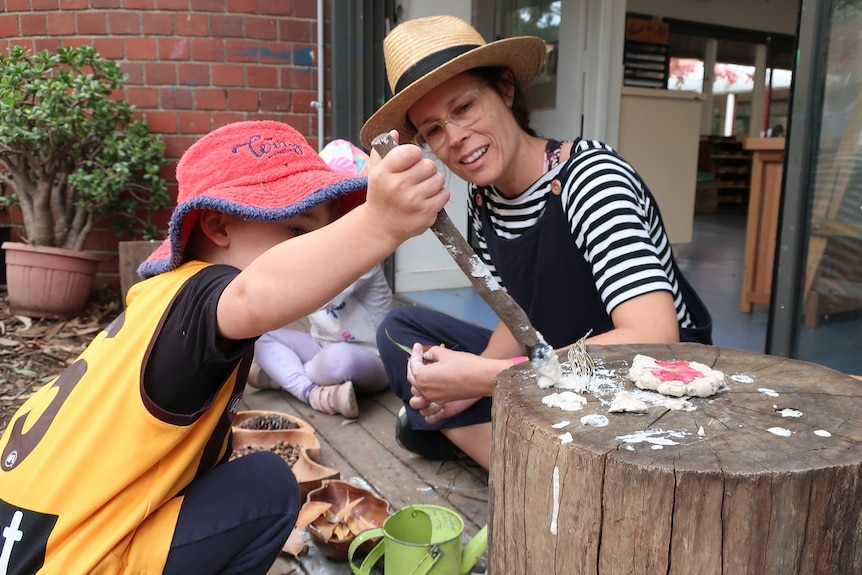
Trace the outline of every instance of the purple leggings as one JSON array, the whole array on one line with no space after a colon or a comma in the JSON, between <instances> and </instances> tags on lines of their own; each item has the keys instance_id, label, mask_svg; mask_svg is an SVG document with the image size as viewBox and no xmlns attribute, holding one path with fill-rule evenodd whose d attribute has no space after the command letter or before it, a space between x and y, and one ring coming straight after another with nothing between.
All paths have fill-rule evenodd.
<instances>
[{"instance_id":1,"label":"purple leggings","mask_svg":"<svg viewBox=\"0 0 862 575\"><path fill-rule=\"evenodd\" d=\"M387 383L384 367L378 355L359 345L345 342L322 345L306 332L280 329L263 334L255 344L255 360L269 377L282 388L307 404L310 390L316 385L323 386L336 385L352 379L356 391L360 393L375 393L386 389Z\"/></svg>"}]
</instances>

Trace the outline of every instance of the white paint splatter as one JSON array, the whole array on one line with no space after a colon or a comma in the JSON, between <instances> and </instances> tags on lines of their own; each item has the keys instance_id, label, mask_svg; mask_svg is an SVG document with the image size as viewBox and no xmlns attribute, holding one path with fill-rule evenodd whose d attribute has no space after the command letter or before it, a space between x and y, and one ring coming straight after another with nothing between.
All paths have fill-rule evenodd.
<instances>
[{"instance_id":1,"label":"white paint splatter","mask_svg":"<svg viewBox=\"0 0 862 575\"><path fill-rule=\"evenodd\" d=\"M789 408L785 408L778 412L782 417L789 418L797 418L802 417L803 413L798 410Z\"/></svg>"},{"instance_id":2,"label":"white paint splatter","mask_svg":"<svg viewBox=\"0 0 862 575\"><path fill-rule=\"evenodd\" d=\"M777 392L772 389L766 388L758 388L757 392L758 391L768 396L773 397L778 397L779 395Z\"/></svg>"},{"instance_id":3,"label":"white paint splatter","mask_svg":"<svg viewBox=\"0 0 862 575\"><path fill-rule=\"evenodd\" d=\"M767 431L776 435L784 437L788 437L792 435L793 431L780 427L772 427L767 429Z\"/></svg>"},{"instance_id":4,"label":"white paint splatter","mask_svg":"<svg viewBox=\"0 0 862 575\"><path fill-rule=\"evenodd\" d=\"M551 534L557 536L557 522L559 510L559 496L560 492L559 475L559 470L558 466L555 466L553 472L553 502L552 517L550 527Z\"/></svg>"},{"instance_id":5,"label":"white paint splatter","mask_svg":"<svg viewBox=\"0 0 862 575\"><path fill-rule=\"evenodd\" d=\"M469 257L470 274L472 277L479 278L483 278L486 285L490 291L496 291L501 289L500 285L492 275L490 271L483 261L475 254Z\"/></svg>"},{"instance_id":6,"label":"white paint splatter","mask_svg":"<svg viewBox=\"0 0 862 575\"><path fill-rule=\"evenodd\" d=\"M661 450L665 447L662 445L651 445L650 449L651 448L653 450Z\"/></svg>"},{"instance_id":7,"label":"white paint splatter","mask_svg":"<svg viewBox=\"0 0 862 575\"><path fill-rule=\"evenodd\" d=\"M627 443L639 443L643 442L658 445L676 445L680 443L670 438L681 439L690 433L683 431L669 431L658 429L649 429L640 431L630 434L616 437L616 439Z\"/></svg>"},{"instance_id":8,"label":"white paint splatter","mask_svg":"<svg viewBox=\"0 0 862 575\"><path fill-rule=\"evenodd\" d=\"M552 425L551 427L555 429L560 429L570 425L570 421L566 420L564 420L560 422Z\"/></svg>"},{"instance_id":9,"label":"white paint splatter","mask_svg":"<svg viewBox=\"0 0 862 575\"><path fill-rule=\"evenodd\" d=\"M582 396L570 391L563 391L565 392L553 393L542 398L542 403L551 407L557 407L565 411L577 411L582 409L585 405L587 400Z\"/></svg>"},{"instance_id":10,"label":"white paint splatter","mask_svg":"<svg viewBox=\"0 0 862 575\"><path fill-rule=\"evenodd\" d=\"M581 424L594 427L603 427L608 425L609 421L607 417L603 415L599 414L593 414L582 417L580 420Z\"/></svg>"},{"instance_id":11,"label":"white paint splatter","mask_svg":"<svg viewBox=\"0 0 862 575\"><path fill-rule=\"evenodd\" d=\"M701 437L705 436L705 432L703 426L699 426L699 428L697 434L697 435Z\"/></svg>"},{"instance_id":12,"label":"white paint splatter","mask_svg":"<svg viewBox=\"0 0 862 575\"><path fill-rule=\"evenodd\" d=\"M754 382L754 378L750 376L742 374L735 374L730 376L731 380L737 383L749 384Z\"/></svg>"},{"instance_id":13,"label":"white paint splatter","mask_svg":"<svg viewBox=\"0 0 862 575\"><path fill-rule=\"evenodd\" d=\"M561 446L572 442L573 441L573 437L571 433L567 432L563 434L562 433L559 437L561 442Z\"/></svg>"},{"instance_id":14,"label":"white paint splatter","mask_svg":"<svg viewBox=\"0 0 862 575\"><path fill-rule=\"evenodd\" d=\"M831 437L832 435L831 433L825 430L820 429L812 431L814 434L821 437Z\"/></svg>"}]
</instances>

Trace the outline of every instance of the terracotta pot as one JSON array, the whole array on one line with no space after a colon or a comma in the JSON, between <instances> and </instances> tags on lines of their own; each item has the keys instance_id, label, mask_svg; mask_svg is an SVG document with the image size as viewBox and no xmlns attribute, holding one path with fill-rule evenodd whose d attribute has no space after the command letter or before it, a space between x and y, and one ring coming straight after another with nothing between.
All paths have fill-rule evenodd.
<instances>
[{"instance_id":1,"label":"terracotta pot","mask_svg":"<svg viewBox=\"0 0 862 575\"><path fill-rule=\"evenodd\" d=\"M1 246L5 251L8 298L11 312L16 315L44 318L67 319L78 315L86 303L92 289L93 281L103 257L85 252L60 248L36 246L15 242L3 242Z\"/></svg>"},{"instance_id":2,"label":"terracotta pot","mask_svg":"<svg viewBox=\"0 0 862 575\"><path fill-rule=\"evenodd\" d=\"M391 513L389 501L379 497L371 491L340 480L325 480L320 487L308 493L305 503L319 501L333 504L329 510L336 514L349 502L363 498L349 513L364 528L381 527ZM320 531L328 522L324 515L320 517L308 525L307 529L313 541L323 554L332 559L340 561L347 561L349 547L356 534L351 534L342 539L328 538ZM372 539L362 544L359 548L364 555L371 551L378 540Z\"/></svg>"},{"instance_id":3,"label":"terracotta pot","mask_svg":"<svg viewBox=\"0 0 862 575\"><path fill-rule=\"evenodd\" d=\"M240 450L246 447L257 447L265 449L270 449L280 441L299 447L299 458L290 466L299 484L301 499L304 500L310 491L319 487L324 479L331 479L340 477L340 471L319 464L320 444L316 436L312 433L299 430L250 430L233 428L232 432L233 436L233 450Z\"/></svg>"},{"instance_id":4,"label":"terracotta pot","mask_svg":"<svg viewBox=\"0 0 862 575\"><path fill-rule=\"evenodd\" d=\"M315 430L309 423L304 420L285 412L270 410L246 410L237 412L232 424L233 429L243 429L242 424L253 418L263 416L282 418L292 423L297 429L314 434ZM267 431L262 429L246 429L246 431Z\"/></svg>"}]
</instances>

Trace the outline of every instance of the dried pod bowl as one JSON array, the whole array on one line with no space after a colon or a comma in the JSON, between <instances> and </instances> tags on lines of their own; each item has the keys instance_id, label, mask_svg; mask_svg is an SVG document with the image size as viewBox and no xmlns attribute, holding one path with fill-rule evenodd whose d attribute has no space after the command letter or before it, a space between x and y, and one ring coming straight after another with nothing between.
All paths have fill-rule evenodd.
<instances>
[{"instance_id":1,"label":"dried pod bowl","mask_svg":"<svg viewBox=\"0 0 862 575\"><path fill-rule=\"evenodd\" d=\"M340 477L340 471L322 465L317 462L320 452L320 443L315 434L296 429L267 431L240 429L234 428L233 433L233 451L235 456L258 450L269 450L282 455L291 467L299 485L301 498L304 500L308 492L319 487L324 479Z\"/></svg>"},{"instance_id":2,"label":"dried pod bowl","mask_svg":"<svg viewBox=\"0 0 862 575\"><path fill-rule=\"evenodd\" d=\"M340 480L325 480L320 487L310 492L306 499L306 504L317 502L330 503L329 514L322 514L309 524L307 528L312 540L325 556L338 561L347 561L349 547L357 532L376 527L382 527L383 523L391 513L388 501L376 495L371 491ZM353 526L344 537L338 538L334 535L332 516L341 513L342 517L335 522L344 526L348 524ZM364 553L370 552L377 540L368 540L359 549ZM330 531L333 536L327 536Z\"/></svg>"},{"instance_id":3,"label":"dried pod bowl","mask_svg":"<svg viewBox=\"0 0 862 575\"><path fill-rule=\"evenodd\" d=\"M268 410L246 410L237 412L232 424L233 429L239 428L254 431L262 431L288 429L297 429L311 433L315 433L315 429L307 422L293 415L283 412Z\"/></svg>"}]
</instances>

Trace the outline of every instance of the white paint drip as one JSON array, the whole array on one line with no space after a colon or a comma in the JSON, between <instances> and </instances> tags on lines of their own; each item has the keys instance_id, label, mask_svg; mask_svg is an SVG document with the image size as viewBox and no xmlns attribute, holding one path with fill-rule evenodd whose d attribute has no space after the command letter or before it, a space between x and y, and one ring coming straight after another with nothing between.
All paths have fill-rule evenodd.
<instances>
[{"instance_id":1,"label":"white paint drip","mask_svg":"<svg viewBox=\"0 0 862 575\"><path fill-rule=\"evenodd\" d=\"M798 410L789 408L785 408L778 412L782 417L789 418L798 418L802 417L803 413Z\"/></svg>"},{"instance_id":2,"label":"white paint drip","mask_svg":"<svg viewBox=\"0 0 862 575\"><path fill-rule=\"evenodd\" d=\"M758 388L757 392L758 391L768 396L773 397L778 397L779 395L775 390L767 388Z\"/></svg>"},{"instance_id":3,"label":"white paint drip","mask_svg":"<svg viewBox=\"0 0 862 575\"><path fill-rule=\"evenodd\" d=\"M560 435L559 438L561 442L561 446L572 442L573 441L573 437L571 433L570 432L566 432L566 433Z\"/></svg>"},{"instance_id":4,"label":"white paint drip","mask_svg":"<svg viewBox=\"0 0 862 575\"><path fill-rule=\"evenodd\" d=\"M560 422L552 425L551 427L555 429L560 429L566 427L570 425L570 421L566 420L564 420Z\"/></svg>"},{"instance_id":5,"label":"white paint drip","mask_svg":"<svg viewBox=\"0 0 862 575\"><path fill-rule=\"evenodd\" d=\"M754 378L750 376L742 374L735 374L730 376L731 380L737 383L749 384L754 382Z\"/></svg>"},{"instance_id":6,"label":"white paint drip","mask_svg":"<svg viewBox=\"0 0 862 575\"><path fill-rule=\"evenodd\" d=\"M767 429L767 431L776 435L784 437L788 437L792 435L793 431L780 427L772 427Z\"/></svg>"},{"instance_id":7,"label":"white paint drip","mask_svg":"<svg viewBox=\"0 0 862 575\"><path fill-rule=\"evenodd\" d=\"M608 425L609 421L607 417L603 415L599 414L593 414L582 417L579 422L583 425L594 427L603 427Z\"/></svg>"},{"instance_id":8,"label":"white paint drip","mask_svg":"<svg viewBox=\"0 0 862 575\"><path fill-rule=\"evenodd\" d=\"M644 442L656 445L676 445L680 443L672 439L682 439L689 433L684 431L669 431L658 429L650 429L640 431L630 434L616 437L616 439L625 443L640 443Z\"/></svg>"},{"instance_id":9,"label":"white paint drip","mask_svg":"<svg viewBox=\"0 0 862 575\"><path fill-rule=\"evenodd\" d=\"M825 430L820 429L812 431L814 434L821 437L831 437L832 435L831 433Z\"/></svg>"},{"instance_id":10,"label":"white paint drip","mask_svg":"<svg viewBox=\"0 0 862 575\"><path fill-rule=\"evenodd\" d=\"M560 492L559 475L559 468L555 465L553 472L553 502L552 517L550 527L551 534L557 536L557 524L559 509L559 496Z\"/></svg>"}]
</instances>

